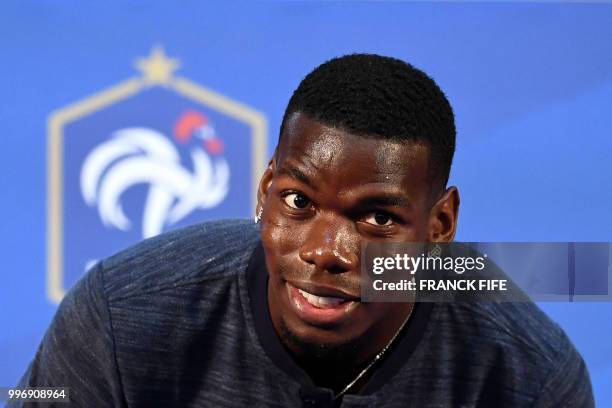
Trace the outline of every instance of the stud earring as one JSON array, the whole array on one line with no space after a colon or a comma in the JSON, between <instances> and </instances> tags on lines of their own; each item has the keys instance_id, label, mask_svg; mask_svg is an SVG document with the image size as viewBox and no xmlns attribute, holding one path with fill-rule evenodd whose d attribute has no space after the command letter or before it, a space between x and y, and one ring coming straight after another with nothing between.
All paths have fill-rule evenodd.
<instances>
[{"instance_id":1,"label":"stud earring","mask_svg":"<svg viewBox=\"0 0 612 408\"><path fill-rule=\"evenodd\" d=\"M263 207L260 207L258 211L254 221L256 224L260 222L262 215L263 211Z\"/></svg>"}]
</instances>

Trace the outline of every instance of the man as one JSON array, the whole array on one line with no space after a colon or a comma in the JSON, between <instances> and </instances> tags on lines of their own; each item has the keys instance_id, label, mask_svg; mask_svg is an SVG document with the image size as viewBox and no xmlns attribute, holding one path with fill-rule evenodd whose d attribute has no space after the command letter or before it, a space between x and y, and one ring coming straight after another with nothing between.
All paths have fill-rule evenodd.
<instances>
[{"instance_id":1,"label":"man","mask_svg":"<svg viewBox=\"0 0 612 408\"><path fill-rule=\"evenodd\" d=\"M451 242L455 235L460 195L455 187L446 188L455 145L454 113L443 93L426 74L399 60L373 55L352 55L330 60L307 75L293 95L285 112L275 153L260 181L256 224L240 221L224 221L202 224L153 238L97 264L67 295L20 385L69 387L71 400L80 406L305 406L388 407L593 406L592 393L584 363L564 333L531 303L421 303L361 302L360 297L360 249L363 242Z\"/></svg>"}]
</instances>

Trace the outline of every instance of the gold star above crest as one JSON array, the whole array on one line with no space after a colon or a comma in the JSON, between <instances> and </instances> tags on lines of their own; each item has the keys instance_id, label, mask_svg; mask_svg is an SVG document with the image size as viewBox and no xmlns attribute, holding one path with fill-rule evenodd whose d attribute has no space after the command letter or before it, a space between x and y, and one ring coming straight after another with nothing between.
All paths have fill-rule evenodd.
<instances>
[{"instance_id":1,"label":"gold star above crest","mask_svg":"<svg viewBox=\"0 0 612 408\"><path fill-rule=\"evenodd\" d=\"M178 59L170 58L166 55L162 47L156 46L151 50L151 54L145 58L139 58L136 62L136 67L141 71L146 82L150 84L167 84L172 77L174 71L180 67L180 62Z\"/></svg>"}]
</instances>

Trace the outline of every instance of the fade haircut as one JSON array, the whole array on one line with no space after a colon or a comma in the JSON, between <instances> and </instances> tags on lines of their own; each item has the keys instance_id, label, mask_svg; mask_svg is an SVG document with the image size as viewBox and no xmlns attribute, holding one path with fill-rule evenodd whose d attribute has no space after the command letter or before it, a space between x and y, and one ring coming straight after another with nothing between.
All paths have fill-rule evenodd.
<instances>
[{"instance_id":1,"label":"fade haircut","mask_svg":"<svg viewBox=\"0 0 612 408\"><path fill-rule=\"evenodd\" d=\"M286 122L293 113L299 112L328 126L341 128L357 136L405 141L427 145L429 151L428 170L436 190L446 187L454 154L456 133L453 112L449 102L440 88L427 74L407 63L398 59L371 54L352 54L329 60L316 68L303 79L293 94L284 113L280 131L279 146Z\"/></svg>"}]
</instances>

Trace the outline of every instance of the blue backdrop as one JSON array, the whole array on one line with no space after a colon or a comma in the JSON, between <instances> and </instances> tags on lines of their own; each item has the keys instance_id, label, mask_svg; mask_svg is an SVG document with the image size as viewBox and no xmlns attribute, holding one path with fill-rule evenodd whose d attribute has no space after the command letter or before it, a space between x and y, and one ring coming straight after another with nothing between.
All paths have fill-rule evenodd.
<instances>
[{"instance_id":1,"label":"blue backdrop","mask_svg":"<svg viewBox=\"0 0 612 408\"><path fill-rule=\"evenodd\" d=\"M134 62L149 55L153 46L162 46L168 56L181 60L177 74L224 97L263 116L267 122L267 157L273 149L283 110L293 89L309 70L330 57L352 52L374 52L405 59L431 74L445 90L456 112L459 141L451 179L462 195L458 239L466 241L612 241L612 175L612 4L511 2L507 3L450 2L238 2L206 3L197 1L153 2L12 1L0 4L0 215L0 245L2 257L0 296L0 386L13 385L24 371L57 307L48 297L48 233L49 119L55 111L139 75ZM542 308L566 330L588 364L599 406L612 406L612 303L543 303ZM151 101L152 108L139 113L144 125L154 127L156 120L163 121L167 134L184 110L196 109L213 122L226 147L225 155L233 172L228 197L242 184L246 195L226 200L216 209L202 210L183 222L222 216L250 216L250 206L235 203L252 198L248 194L254 158L231 146L251 146L252 128L193 100L176 102L167 110ZM86 214L78 194L78 175L70 170L100 139L68 144L68 131L99 128L93 115L88 123L74 123L66 128L64 214ZM67 238L80 245L97 239L97 232L80 236L66 223ZM115 107L120 110L108 132L125 126L120 117L137 98ZM231 141L231 131L243 132L246 143ZM182 159L189 160L189 150L179 152ZM129 218L132 211L126 203L125 212ZM135 190L131 199L146 192ZM68 244L84 259L89 257Z\"/></svg>"}]
</instances>

